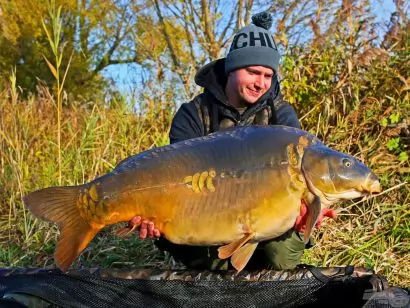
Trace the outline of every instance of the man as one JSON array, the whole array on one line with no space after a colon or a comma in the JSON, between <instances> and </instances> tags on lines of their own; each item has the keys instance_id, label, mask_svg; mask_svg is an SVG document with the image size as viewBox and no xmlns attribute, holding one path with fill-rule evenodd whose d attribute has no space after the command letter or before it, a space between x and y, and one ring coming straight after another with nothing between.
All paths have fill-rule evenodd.
<instances>
[{"instance_id":1,"label":"man","mask_svg":"<svg viewBox=\"0 0 410 308\"><path fill-rule=\"evenodd\" d=\"M300 124L295 111L291 105L282 99L279 89L279 84L277 76L278 66L280 57L272 35L268 31L272 22L272 17L265 12L252 17L253 23L241 29L235 36L227 57L212 62L199 69L194 81L200 86L204 88L204 92L196 97L192 101L181 106L173 119L170 131L170 142L173 143L193 138L207 135L212 132L231 127L256 124L260 125L277 124L300 128ZM302 203L301 210L301 215L295 223L295 227L279 238L261 243L248 264L247 269L269 268L278 269L286 269L295 268L299 263L305 247L303 239L304 219L306 208ZM220 260L217 256L217 247L202 247L179 245L174 244L161 237L156 243L159 249L167 251L177 260L185 264L188 268L205 269L227 269L229 265L228 260ZM155 228L152 222L143 221L140 228L140 238L160 236L160 231ZM334 217L334 211L327 210L322 213L319 223L324 216ZM141 217L136 217L131 223L141 223Z\"/></svg>"}]
</instances>

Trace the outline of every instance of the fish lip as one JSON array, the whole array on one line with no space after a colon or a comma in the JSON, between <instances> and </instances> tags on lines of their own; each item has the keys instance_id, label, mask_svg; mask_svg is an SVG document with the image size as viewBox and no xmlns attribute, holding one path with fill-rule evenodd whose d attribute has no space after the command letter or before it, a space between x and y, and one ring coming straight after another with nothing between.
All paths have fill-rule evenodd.
<instances>
[{"instance_id":1,"label":"fish lip","mask_svg":"<svg viewBox=\"0 0 410 308\"><path fill-rule=\"evenodd\" d=\"M358 190L365 193L370 194L379 194L381 191L381 186L379 181L378 180L374 181L371 180L367 181L364 184L360 185L359 189Z\"/></svg>"},{"instance_id":2,"label":"fish lip","mask_svg":"<svg viewBox=\"0 0 410 308\"><path fill-rule=\"evenodd\" d=\"M379 193L382 191L380 182L378 181L374 182L373 182L370 188L370 193L374 194L378 194Z\"/></svg>"}]
</instances>

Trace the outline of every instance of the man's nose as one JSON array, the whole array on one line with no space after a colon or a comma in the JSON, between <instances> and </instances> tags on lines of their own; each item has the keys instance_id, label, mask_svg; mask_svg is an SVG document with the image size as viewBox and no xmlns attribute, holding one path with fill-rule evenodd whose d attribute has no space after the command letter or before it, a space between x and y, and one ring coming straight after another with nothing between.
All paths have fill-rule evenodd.
<instances>
[{"instance_id":1,"label":"man's nose","mask_svg":"<svg viewBox=\"0 0 410 308\"><path fill-rule=\"evenodd\" d=\"M257 75L255 82L255 86L259 88L263 88L264 86L264 76L260 75L258 77Z\"/></svg>"}]
</instances>

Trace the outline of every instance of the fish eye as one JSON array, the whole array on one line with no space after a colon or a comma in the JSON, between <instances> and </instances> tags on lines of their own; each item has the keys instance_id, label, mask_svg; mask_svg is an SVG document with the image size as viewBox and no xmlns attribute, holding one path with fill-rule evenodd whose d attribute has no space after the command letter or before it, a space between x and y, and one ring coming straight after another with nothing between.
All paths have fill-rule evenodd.
<instances>
[{"instance_id":1,"label":"fish eye","mask_svg":"<svg viewBox=\"0 0 410 308\"><path fill-rule=\"evenodd\" d=\"M350 160L345 158L342 162L345 167L351 167L352 163Z\"/></svg>"}]
</instances>

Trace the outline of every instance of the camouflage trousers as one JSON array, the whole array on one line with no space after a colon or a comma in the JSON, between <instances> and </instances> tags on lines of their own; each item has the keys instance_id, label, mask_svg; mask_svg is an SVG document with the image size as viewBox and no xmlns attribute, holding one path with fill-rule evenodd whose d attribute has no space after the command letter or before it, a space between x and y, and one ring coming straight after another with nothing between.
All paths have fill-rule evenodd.
<instances>
[{"instance_id":1,"label":"camouflage trousers","mask_svg":"<svg viewBox=\"0 0 410 308\"><path fill-rule=\"evenodd\" d=\"M249 270L272 269L276 270L291 269L295 268L300 262L304 249L312 247L312 242L305 244L303 240L303 235L293 230L289 230L288 232L279 237L269 241L261 242L258 246L245 269ZM163 238L156 241L156 246L161 250L168 251L175 261L183 263L188 269L207 270L224 270L232 268L228 259L224 260L219 259L217 250L219 246L213 246L209 247L199 246L177 245L170 242Z\"/></svg>"}]
</instances>

